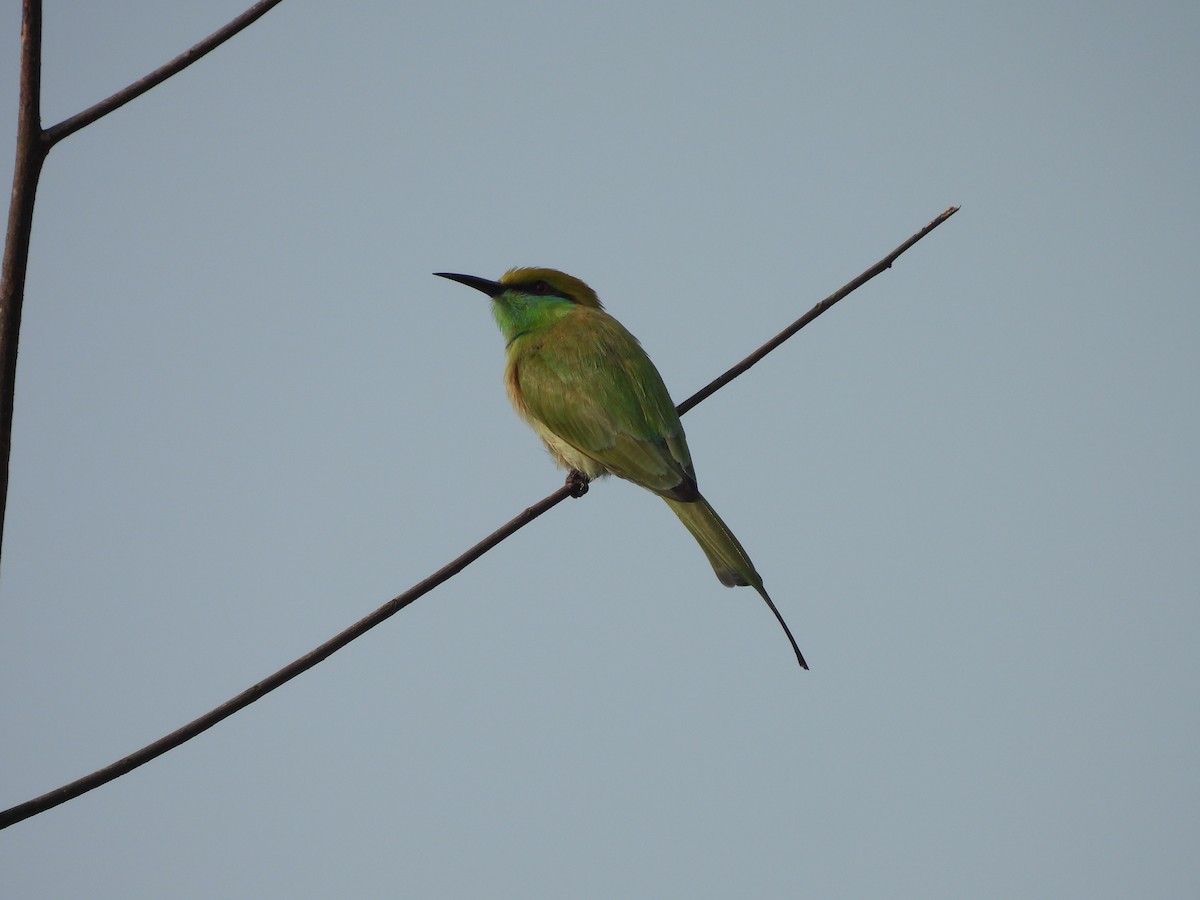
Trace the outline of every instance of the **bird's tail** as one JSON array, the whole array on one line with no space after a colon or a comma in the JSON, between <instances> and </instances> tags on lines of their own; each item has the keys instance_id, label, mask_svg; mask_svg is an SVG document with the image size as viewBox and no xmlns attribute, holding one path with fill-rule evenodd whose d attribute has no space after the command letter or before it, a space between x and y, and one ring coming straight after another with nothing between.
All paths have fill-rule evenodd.
<instances>
[{"instance_id":1,"label":"bird's tail","mask_svg":"<svg viewBox=\"0 0 1200 900\"><path fill-rule=\"evenodd\" d=\"M784 619L763 587L762 580L739 541L702 496L687 502L664 497L665 501L691 533L706 555L721 583L727 586L752 586L762 597L787 635L801 667L808 668L803 656Z\"/></svg>"}]
</instances>

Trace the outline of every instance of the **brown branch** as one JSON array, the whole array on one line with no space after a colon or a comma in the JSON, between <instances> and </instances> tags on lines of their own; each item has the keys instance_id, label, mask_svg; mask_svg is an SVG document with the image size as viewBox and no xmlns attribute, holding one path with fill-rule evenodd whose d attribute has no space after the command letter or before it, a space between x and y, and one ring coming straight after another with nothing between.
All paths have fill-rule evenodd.
<instances>
[{"instance_id":1,"label":"brown branch","mask_svg":"<svg viewBox=\"0 0 1200 900\"><path fill-rule=\"evenodd\" d=\"M439 570L308 653L209 712L117 762L48 793L0 813L0 829L54 807L102 785L148 762L196 736L304 672L390 617L460 571L495 546L569 496L568 488L564 486L529 508Z\"/></svg>"},{"instance_id":2,"label":"brown branch","mask_svg":"<svg viewBox=\"0 0 1200 900\"><path fill-rule=\"evenodd\" d=\"M18 344L37 184L49 147L41 130L40 105L42 8L40 0L24 0L22 26L16 151L11 198L0 282L0 432L0 540L2 540L10 461Z\"/></svg>"},{"instance_id":3,"label":"brown branch","mask_svg":"<svg viewBox=\"0 0 1200 900\"><path fill-rule=\"evenodd\" d=\"M41 796L0 812L0 829L55 807L133 770L196 736L307 670L390 617L461 570L520 529L568 497L585 492L569 475L567 484L532 506L438 571L313 650L204 715L115 763ZM953 206L903 244L887 257L834 294L822 301L789 328L678 407L681 415L737 376L856 288L891 265L896 258L956 211Z\"/></svg>"},{"instance_id":4,"label":"brown branch","mask_svg":"<svg viewBox=\"0 0 1200 900\"><path fill-rule=\"evenodd\" d=\"M159 68L102 101L46 130L46 138L51 146L66 137L135 99L192 64L243 30L278 4L282 0L261 0L246 11L204 39Z\"/></svg>"},{"instance_id":5,"label":"brown branch","mask_svg":"<svg viewBox=\"0 0 1200 900\"><path fill-rule=\"evenodd\" d=\"M849 294L892 266L897 258L959 210L959 206L951 206L899 246L889 255L817 304L803 316L740 362L677 406L678 413L682 415L756 364L813 320Z\"/></svg>"},{"instance_id":6,"label":"brown branch","mask_svg":"<svg viewBox=\"0 0 1200 900\"><path fill-rule=\"evenodd\" d=\"M12 192L0 280L0 547L2 543L8 489L18 347L37 185L47 153L59 141L132 100L193 63L261 17L282 0L263 0L170 62L103 101L49 129L42 130L40 110L42 16L41 0L23 0L17 140Z\"/></svg>"}]
</instances>

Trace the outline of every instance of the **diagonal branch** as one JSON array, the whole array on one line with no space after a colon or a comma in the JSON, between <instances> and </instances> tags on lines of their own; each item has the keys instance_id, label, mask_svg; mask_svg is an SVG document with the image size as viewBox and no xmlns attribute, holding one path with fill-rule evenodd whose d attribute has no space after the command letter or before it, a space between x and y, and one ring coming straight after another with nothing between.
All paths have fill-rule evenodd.
<instances>
[{"instance_id":1,"label":"diagonal branch","mask_svg":"<svg viewBox=\"0 0 1200 900\"><path fill-rule=\"evenodd\" d=\"M282 0L261 0L246 11L209 36L159 68L102 101L46 130L46 139L51 146L66 137L83 128L145 93L162 82L181 71L247 27L279 3Z\"/></svg>"},{"instance_id":2,"label":"diagonal branch","mask_svg":"<svg viewBox=\"0 0 1200 900\"><path fill-rule=\"evenodd\" d=\"M890 267L899 256L958 211L958 205L948 208L898 247L889 255L813 307L810 311L740 362L678 405L677 410L680 416L742 374L816 318L842 299Z\"/></svg>"},{"instance_id":3,"label":"diagonal branch","mask_svg":"<svg viewBox=\"0 0 1200 900\"><path fill-rule=\"evenodd\" d=\"M4 828L64 803L133 770L196 736L304 672L387 619L460 571L472 562L572 494L572 485L569 478L568 483L529 508L441 569L308 653L214 709L171 733L104 768L34 799L0 812L0 828ZM678 407L681 415L743 372L845 296L890 266L899 256L955 212L959 207L951 207L881 261L817 305L778 336Z\"/></svg>"},{"instance_id":4,"label":"diagonal branch","mask_svg":"<svg viewBox=\"0 0 1200 900\"><path fill-rule=\"evenodd\" d=\"M454 575L521 528L569 496L567 488L563 487L529 508L436 572L308 653L209 712L130 755L74 782L0 813L0 829L52 808L123 775L187 741L309 669L347 644L364 634Z\"/></svg>"}]
</instances>

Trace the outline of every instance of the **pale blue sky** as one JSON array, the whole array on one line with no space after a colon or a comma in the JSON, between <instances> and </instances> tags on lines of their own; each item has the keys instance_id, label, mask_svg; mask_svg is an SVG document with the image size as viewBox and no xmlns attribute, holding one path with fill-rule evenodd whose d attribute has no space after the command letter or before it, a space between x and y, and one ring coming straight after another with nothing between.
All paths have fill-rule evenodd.
<instances>
[{"instance_id":1,"label":"pale blue sky","mask_svg":"<svg viewBox=\"0 0 1200 900\"><path fill-rule=\"evenodd\" d=\"M884 274L685 419L703 490L746 545L813 667L805 674L755 594L722 588L689 537L659 501L628 484L607 483L545 516L455 579L282 690L138 772L0 834L4 895L13 897L1104 898L1194 896L1200 882L1197 663L1200 622L1197 229L1200 144L1196 4L1018 4L322 3L288 0L228 46L52 151L39 193L22 340L0 614L0 806L15 804L111 762L223 701L399 593L562 482L540 445L508 408L501 384L502 344L482 296L429 275L449 270L495 277L511 265L553 265L586 279L645 346L681 400L953 203L963 210ZM246 0L47 4L44 119L53 124L139 77L237 14ZM0 148L12 147L19 3L0 6Z\"/></svg>"}]
</instances>

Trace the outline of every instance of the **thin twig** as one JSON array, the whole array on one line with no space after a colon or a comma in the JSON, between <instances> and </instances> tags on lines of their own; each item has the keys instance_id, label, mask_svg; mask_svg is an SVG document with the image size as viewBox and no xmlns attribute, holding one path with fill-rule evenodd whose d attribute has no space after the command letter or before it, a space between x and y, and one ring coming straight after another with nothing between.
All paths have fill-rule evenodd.
<instances>
[{"instance_id":1,"label":"thin twig","mask_svg":"<svg viewBox=\"0 0 1200 900\"><path fill-rule=\"evenodd\" d=\"M209 712L171 733L106 767L48 793L0 813L0 829L52 808L104 784L148 762L196 736L299 675L384 621L461 570L515 532L571 495L565 486L529 508L439 570L308 653Z\"/></svg>"},{"instance_id":2,"label":"thin twig","mask_svg":"<svg viewBox=\"0 0 1200 900\"><path fill-rule=\"evenodd\" d=\"M46 130L46 137L51 146L61 140L138 97L184 69L244 29L283 0L261 0L227 24L167 63L102 101Z\"/></svg>"},{"instance_id":3,"label":"thin twig","mask_svg":"<svg viewBox=\"0 0 1200 900\"><path fill-rule=\"evenodd\" d=\"M953 206L944 211L878 263L818 303L807 313L744 359L677 406L678 413L682 415L699 403L746 371L816 318L842 299L890 267L899 256L958 211L959 207Z\"/></svg>"},{"instance_id":4,"label":"thin twig","mask_svg":"<svg viewBox=\"0 0 1200 900\"><path fill-rule=\"evenodd\" d=\"M104 784L148 762L201 733L307 670L396 613L461 570L517 531L571 495L573 491L569 480L564 486L532 506L438 571L305 655L206 714L117 762L48 793L0 813L0 829L50 809ZM877 264L830 297L822 301L781 334L678 407L682 414L741 373L860 285L890 266L897 257L958 209L953 206Z\"/></svg>"}]
</instances>

